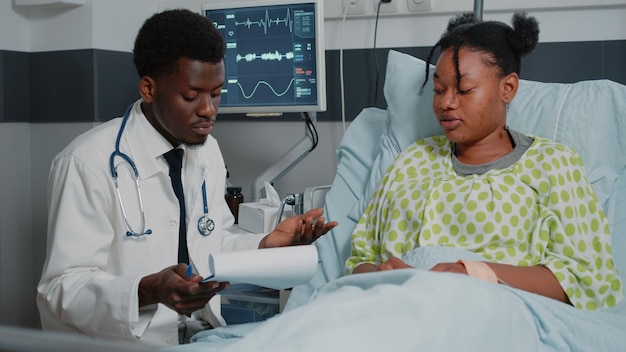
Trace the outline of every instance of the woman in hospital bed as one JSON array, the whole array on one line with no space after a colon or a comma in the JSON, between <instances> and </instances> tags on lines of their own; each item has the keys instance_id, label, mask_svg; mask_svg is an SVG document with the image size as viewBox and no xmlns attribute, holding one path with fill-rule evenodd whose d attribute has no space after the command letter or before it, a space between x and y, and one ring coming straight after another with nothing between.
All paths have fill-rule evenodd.
<instances>
[{"instance_id":1,"label":"woman in hospital bed","mask_svg":"<svg viewBox=\"0 0 626 352\"><path fill-rule=\"evenodd\" d=\"M434 246L451 247L458 251L450 260L433 265L430 271L458 273L536 293L589 311L614 306L623 297L622 286L612 258L609 226L596 196L587 179L581 158L573 148L542 138L523 134L507 127L507 109L517 92L522 58L537 46L539 30L536 20L523 14L514 14L512 27L500 22L477 21L472 14L452 18L446 31L431 51L426 66L426 78L435 48L442 50L433 75L434 89L433 110L445 135L419 140L401 153L390 167L353 232L351 254L346 263L347 272L360 273L411 267L421 251Z\"/></svg>"}]
</instances>

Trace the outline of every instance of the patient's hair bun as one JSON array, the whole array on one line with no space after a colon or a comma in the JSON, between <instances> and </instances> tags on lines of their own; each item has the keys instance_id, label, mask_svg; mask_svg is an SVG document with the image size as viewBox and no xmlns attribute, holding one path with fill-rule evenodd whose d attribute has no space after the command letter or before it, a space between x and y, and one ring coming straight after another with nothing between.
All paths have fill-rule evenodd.
<instances>
[{"instance_id":1,"label":"patient's hair bun","mask_svg":"<svg viewBox=\"0 0 626 352\"><path fill-rule=\"evenodd\" d=\"M525 56L534 50L538 43L539 37L539 26L537 20L533 17L527 15L526 13L518 12L513 15L512 22L513 30L510 35L509 42L512 48L518 52L520 56Z\"/></svg>"}]
</instances>

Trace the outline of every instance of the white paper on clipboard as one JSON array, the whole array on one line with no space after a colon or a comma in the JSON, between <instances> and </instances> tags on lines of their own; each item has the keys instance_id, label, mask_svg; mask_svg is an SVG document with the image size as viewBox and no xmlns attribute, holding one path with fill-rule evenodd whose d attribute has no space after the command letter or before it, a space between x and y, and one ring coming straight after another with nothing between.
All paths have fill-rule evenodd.
<instances>
[{"instance_id":1,"label":"white paper on clipboard","mask_svg":"<svg viewBox=\"0 0 626 352\"><path fill-rule=\"evenodd\" d=\"M222 282L227 281L233 284L247 284L279 290L294 287L308 282L316 272L318 263L318 254L315 245L294 246L243 251L229 252L209 255L209 266L210 274L202 281L217 281Z\"/></svg>"}]
</instances>

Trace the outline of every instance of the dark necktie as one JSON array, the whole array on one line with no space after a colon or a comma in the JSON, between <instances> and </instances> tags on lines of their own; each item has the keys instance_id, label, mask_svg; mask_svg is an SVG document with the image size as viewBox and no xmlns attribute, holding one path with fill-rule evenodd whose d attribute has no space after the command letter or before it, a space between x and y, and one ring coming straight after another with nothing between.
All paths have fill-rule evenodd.
<instances>
[{"instance_id":1,"label":"dark necktie","mask_svg":"<svg viewBox=\"0 0 626 352\"><path fill-rule=\"evenodd\" d=\"M180 211L179 228L178 263L189 263L186 233L186 216L185 203L182 183L181 174L182 164L184 151L181 149L173 149L163 155L170 167L169 174L171 181L172 187L178 199Z\"/></svg>"}]
</instances>

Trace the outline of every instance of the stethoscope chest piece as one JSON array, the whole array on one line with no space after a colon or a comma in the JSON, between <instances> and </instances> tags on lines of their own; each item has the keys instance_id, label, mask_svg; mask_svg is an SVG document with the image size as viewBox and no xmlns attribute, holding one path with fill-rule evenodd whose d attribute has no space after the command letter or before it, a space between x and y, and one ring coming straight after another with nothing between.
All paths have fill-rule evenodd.
<instances>
[{"instance_id":1,"label":"stethoscope chest piece","mask_svg":"<svg viewBox=\"0 0 626 352\"><path fill-rule=\"evenodd\" d=\"M201 235L205 236L209 236L215 228L215 224L213 220L211 219L206 215L203 216L198 219L198 230Z\"/></svg>"}]
</instances>

